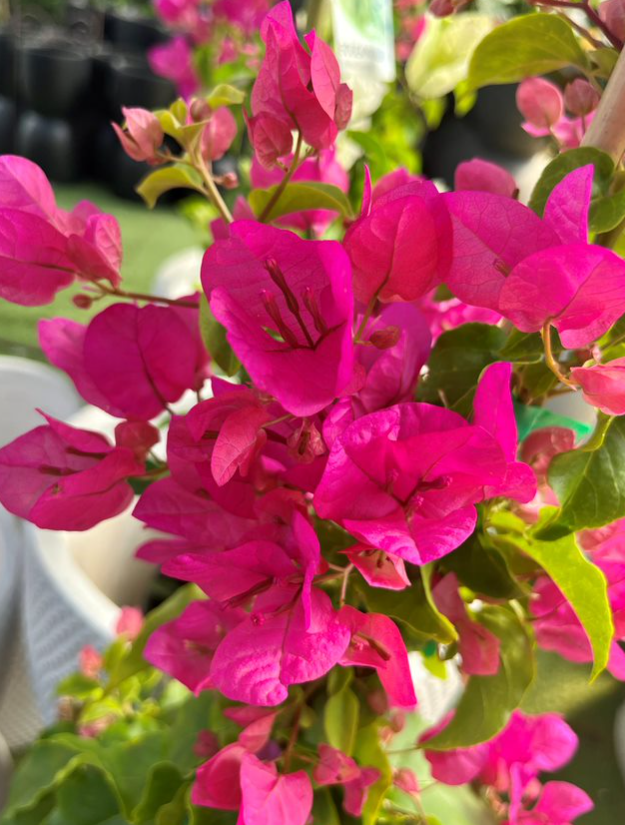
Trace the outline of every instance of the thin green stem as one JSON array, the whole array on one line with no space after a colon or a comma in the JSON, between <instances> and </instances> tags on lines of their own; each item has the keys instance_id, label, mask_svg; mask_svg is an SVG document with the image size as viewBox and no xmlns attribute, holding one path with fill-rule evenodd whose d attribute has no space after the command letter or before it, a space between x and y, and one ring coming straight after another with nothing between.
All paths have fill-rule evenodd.
<instances>
[{"instance_id":1,"label":"thin green stem","mask_svg":"<svg viewBox=\"0 0 625 825\"><path fill-rule=\"evenodd\" d=\"M258 220L261 222L265 222L280 199L284 191L300 164L300 159L302 147L302 136L300 131L297 137L296 146L292 163L290 165L282 180L277 186L273 195L261 213Z\"/></svg>"},{"instance_id":2,"label":"thin green stem","mask_svg":"<svg viewBox=\"0 0 625 825\"><path fill-rule=\"evenodd\" d=\"M233 223L233 217L228 207L222 197L215 183L212 175L206 164L199 148L192 156L193 164L195 168L201 176L209 198L220 214L224 221L228 224Z\"/></svg>"}]
</instances>

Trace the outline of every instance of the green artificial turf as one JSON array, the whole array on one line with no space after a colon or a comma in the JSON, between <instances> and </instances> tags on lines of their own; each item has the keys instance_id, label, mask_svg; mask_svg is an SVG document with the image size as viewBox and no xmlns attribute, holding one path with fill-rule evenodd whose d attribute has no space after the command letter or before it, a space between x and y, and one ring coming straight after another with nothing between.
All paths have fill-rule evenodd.
<instances>
[{"instance_id":1,"label":"green artificial turf","mask_svg":"<svg viewBox=\"0 0 625 825\"><path fill-rule=\"evenodd\" d=\"M121 200L102 187L92 184L54 186L59 206L69 209L81 200L90 200L103 210L116 216L121 226L123 240L124 256L122 271L125 288L132 291L148 291L155 274L162 262L171 255L184 249L198 244L198 237L188 222L171 208L157 207L152 213L141 203ZM40 319L58 316L69 317L84 322L94 313L101 310L106 304L99 302L89 311L77 309L71 302L72 295L76 294L76 290L71 288L59 294L55 302L49 306L28 308L15 305L0 299L0 353L40 358L37 337L37 323Z\"/></svg>"}]
</instances>

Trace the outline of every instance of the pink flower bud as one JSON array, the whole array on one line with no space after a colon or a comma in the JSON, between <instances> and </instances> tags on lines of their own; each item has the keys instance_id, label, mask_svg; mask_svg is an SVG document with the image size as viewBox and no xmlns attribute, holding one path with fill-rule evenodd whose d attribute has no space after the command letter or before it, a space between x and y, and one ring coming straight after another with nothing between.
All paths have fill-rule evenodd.
<instances>
[{"instance_id":1,"label":"pink flower bud","mask_svg":"<svg viewBox=\"0 0 625 825\"><path fill-rule=\"evenodd\" d=\"M103 658L100 652L90 645L86 645L80 652L79 657L79 671L85 676L91 679L97 679L102 668Z\"/></svg>"},{"instance_id":2,"label":"pink flower bud","mask_svg":"<svg viewBox=\"0 0 625 825\"><path fill-rule=\"evenodd\" d=\"M460 10L469 4L470 0L433 0L429 8L429 11L433 16L441 18L449 16Z\"/></svg>"},{"instance_id":3,"label":"pink flower bud","mask_svg":"<svg viewBox=\"0 0 625 825\"><path fill-rule=\"evenodd\" d=\"M118 635L124 635L131 641L137 638L143 626L144 618L142 611L140 609L132 607L123 607L115 628Z\"/></svg>"},{"instance_id":4,"label":"pink flower bud","mask_svg":"<svg viewBox=\"0 0 625 825\"><path fill-rule=\"evenodd\" d=\"M208 120L210 118L212 110L207 101L200 98L195 98L190 101L189 114L191 119L194 123L198 123L204 120Z\"/></svg>"},{"instance_id":5,"label":"pink flower bud","mask_svg":"<svg viewBox=\"0 0 625 825\"><path fill-rule=\"evenodd\" d=\"M222 176L219 182L222 187L228 190L232 190L238 188L239 184L239 180L238 175L234 172L228 172Z\"/></svg>"},{"instance_id":6,"label":"pink flower bud","mask_svg":"<svg viewBox=\"0 0 625 825\"><path fill-rule=\"evenodd\" d=\"M534 77L523 81L517 89L516 100L518 109L528 122L537 128L550 128L558 122L563 114L563 97L559 88L552 83L542 78Z\"/></svg>"},{"instance_id":7,"label":"pink flower bud","mask_svg":"<svg viewBox=\"0 0 625 825\"><path fill-rule=\"evenodd\" d=\"M518 188L513 176L505 169L497 164L476 158L459 164L455 173L455 191L467 190L474 191L482 191L511 198L516 196Z\"/></svg>"},{"instance_id":8,"label":"pink flower bud","mask_svg":"<svg viewBox=\"0 0 625 825\"><path fill-rule=\"evenodd\" d=\"M449 0L433 0L429 8L430 13L434 16L440 18L452 15L455 10L454 4Z\"/></svg>"},{"instance_id":9,"label":"pink flower bud","mask_svg":"<svg viewBox=\"0 0 625 825\"><path fill-rule=\"evenodd\" d=\"M564 99L567 110L573 114L579 116L583 116L587 115L596 109L600 100L600 95L591 85L586 79L578 78L566 86L564 94Z\"/></svg>"},{"instance_id":10,"label":"pink flower bud","mask_svg":"<svg viewBox=\"0 0 625 825\"><path fill-rule=\"evenodd\" d=\"M601 19L606 25L612 34L620 40L625 41L625 0L607 0L599 5L599 15Z\"/></svg>"},{"instance_id":11,"label":"pink flower bud","mask_svg":"<svg viewBox=\"0 0 625 825\"><path fill-rule=\"evenodd\" d=\"M396 787L408 794L413 795L419 795L420 791L419 783L416 774L410 769L406 768L402 768L395 771L393 778L393 782Z\"/></svg>"},{"instance_id":12,"label":"pink flower bud","mask_svg":"<svg viewBox=\"0 0 625 825\"><path fill-rule=\"evenodd\" d=\"M76 295L72 297L72 302L77 308L82 309L90 309L94 300L89 296L83 293L81 293Z\"/></svg>"},{"instance_id":13,"label":"pink flower bud","mask_svg":"<svg viewBox=\"0 0 625 825\"><path fill-rule=\"evenodd\" d=\"M204 158L208 161L218 160L228 151L237 133L237 124L233 114L227 107L221 107L209 113L209 119L202 133L201 145Z\"/></svg>"},{"instance_id":14,"label":"pink flower bud","mask_svg":"<svg viewBox=\"0 0 625 825\"><path fill-rule=\"evenodd\" d=\"M152 164L157 164L162 161L157 157L157 152L164 140L164 133L159 121L153 113L141 108L128 108L122 107L122 112L126 120L125 129L121 129L117 124L113 123L112 125L127 155L136 161L146 161Z\"/></svg>"}]
</instances>

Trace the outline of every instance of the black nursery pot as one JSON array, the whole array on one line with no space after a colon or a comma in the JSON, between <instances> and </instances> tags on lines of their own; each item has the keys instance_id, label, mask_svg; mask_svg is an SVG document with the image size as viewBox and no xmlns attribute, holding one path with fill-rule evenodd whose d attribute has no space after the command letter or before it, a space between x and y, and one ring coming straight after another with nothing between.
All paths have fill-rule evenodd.
<instances>
[{"instance_id":1,"label":"black nursery pot","mask_svg":"<svg viewBox=\"0 0 625 825\"><path fill-rule=\"evenodd\" d=\"M15 138L15 133L17 121L16 103L11 99L0 95L0 154L9 154L14 152Z\"/></svg>"},{"instance_id":2,"label":"black nursery pot","mask_svg":"<svg viewBox=\"0 0 625 825\"><path fill-rule=\"evenodd\" d=\"M16 81L17 77L16 66L16 61L17 57L14 36L12 32L4 30L0 30L0 95L11 98L14 98L16 94Z\"/></svg>"},{"instance_id":3,"label":"black nursery pot","mask_svg":"<svg viewBox=\"0 0 625 825\"><path fill-rule=\"evenodd\" d=\"M154 75L149 68L138 61L122 61L117 65L113 66L109 74L109 81L108 98L115 117L121 120L121 107L142 107L150 110L168 107L176 99L176 88L169 80Z\"/></svg>"},{"instance_id":4,"label":"black nursery pot","mask_svg":"<svg viewBox=\"0 0 625 825\"><path fill-rule=\"evenodd\" d=\"M92 141L93 122L90 117L83 117L72 120L44 116L32 111L27 111L20 116L16 131L16 152L38 164L51 179L57 182L64 183L76 181L84 174L87 154Z\"/></svg>"},{"instance_id":5,"label":"black nursery pot","mask_svg":"<svg viewBox=\"0 0 625 825\"><path fill-rule=\"evenodd\" d=\"M80 51L68 46L54 45L31 46L23 50L21 57L21 88L25 105L39 114L52 117L67 117L78 111L87 98L91 82L92 70L91 57Z\"/></svg>"},{"instance_id":6,"label":"black nursery pot","mask_svg":"<svg viewBox=\"0 0 625 825\"><path fill-rule=\"evenodd\" d=\"M138 14L130 10L106 11L104 19L104 39L122 49L143 52L152 46L166 41L170 37L158 21Z\"/></svg>"}]
</instances>

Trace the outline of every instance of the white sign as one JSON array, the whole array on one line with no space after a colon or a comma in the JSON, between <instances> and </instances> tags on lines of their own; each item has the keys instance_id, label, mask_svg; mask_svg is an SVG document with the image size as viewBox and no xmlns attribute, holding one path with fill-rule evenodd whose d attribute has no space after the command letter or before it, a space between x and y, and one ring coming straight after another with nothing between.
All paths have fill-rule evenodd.
<instances>
[{"instance_id":1,"label":"white sign","mask_svg":"<svg viewBox=\"0 0 625 825\"><path fill-rule=\"evenodd\" d=\"M353 77L362 77L389 82L395 80L396 74L392 0L332 0L332 11L334 47L342 72L346 79Z\"/></svg>"}]
</instances>

